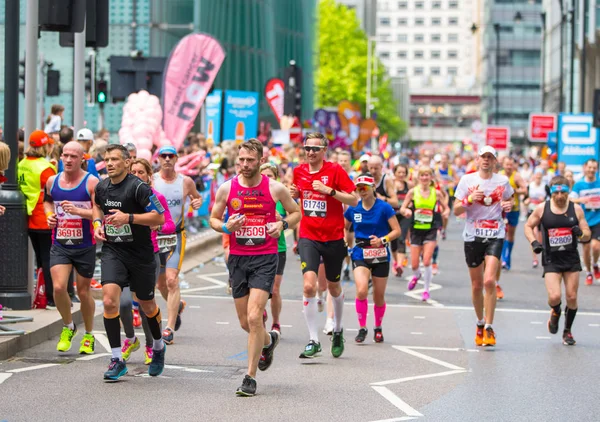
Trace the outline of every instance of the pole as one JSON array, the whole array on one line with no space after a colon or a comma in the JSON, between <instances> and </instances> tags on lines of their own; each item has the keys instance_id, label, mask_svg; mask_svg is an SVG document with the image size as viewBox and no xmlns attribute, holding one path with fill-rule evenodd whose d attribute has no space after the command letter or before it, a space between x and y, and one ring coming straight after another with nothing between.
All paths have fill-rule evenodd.
<instances>
[{"instance_id":1,"label":"pole","mask_svg":"<svg viewBox=\"0 0 600 422\"><path fill-rule=\"evenodd\" d=\"M26 23L26 28L25 85L25 140L29 140L29 135L37 128L37 74L38 52L38 18L39 0L27 0Z\"/></svg>"},{"instance_id":2,"label":"pole","mask_svg":"<svg viewBox=\"0 0 600 422\"><path fill-rule=\"evenodd\" d=\"M575 36L575 20L576 0L572 0L572 9L570 10L571 20L571 40L570 63L570 88L569 109L572 114L574 111L574 76L575 54L576 43Z\"/></svg>"},{"instance_id":3,"label":"pole","mask_svg":"<svg viewBox=\"0 0 600 422\"><path fill-rule=\"evenodd\" d=\"M559 92L559 107L558 111L561 112L564 110L564 25L566 20L564 12L563 0L559 0L560 10L561 14L560 31L560 69Z\"/></svg>"},{"instance_id":4,"label":"pole","mask_svg":"<svg viewBox=\"0 0 600 422\"><path fill-rule=\"evenodd\" d=\"M586 55L587 39L587 33L588 29L587 24L587 16L589 4L589 0L583 0L583 12L581 17L582 21L582 31L583 35L582 40L581 67L581 78L580 89L581 93L580 98L580 112L585 112L586 106L586 75L587 59Z\"/></svg>"},{"instance_id":5,"label":"pole","mask_svg":"<svg viewBox=\"0 0 600 422\"><path fill-rule=\"evenodd\" d=\"M371 112L370 108L371 104L371 58L372 52L371 39L369 36L367 39L368 46L367 44L367 79L366 84L367 82L366 91L366 106L365 115L367 119L370 118Z\"/></svg>"},{"instance_id":6,"label":"pole","mask_svg":"<svg viewBox=\"0 0 600 422\"><path fill-rule=\"evenodd\" d=\"M495 80L496 84L496 91L495 112L495 124L498 125L499 123L499 118L500 86L500 24L496 23L494 27L496 34L496 76Z\"/></svg>"},{"instance_id":7,"label":"pole","mask_svg":"<svg viewBox=\"0 0 600 422\"><path fill-rule=\"evenodd\" d=\"M39 116L40 120L38 121L39 127L43 129L44 125L44 114L45 92L45 74L46 69L45 62L43 54L40 53L38 63L38 78L39 87L38 91L39 93L38 100L38 104Z\"/></svg>"},{"instance_id":8,"label":"pole","mask_svg":"<svg viewBox=\"0 0 600 422\"><path fill-rule=\"evenodd\" d=\"M542 11L541 15L542 25L542 49L541 58L542 56L541 69L541 110L545 111L545 68L546 42L546 13Z\"/></svg>"},{"instance_id":9,"label":"pole","mask_svg":"<svg viewBox=\"0 0 600 422\"><path fill-rule=\"evenodd\" d=\"M74 38L74 73L73 77L74 81L73 94L73 118L74 130L75 134L79 130L83 128L84 116L85 77L85 54L86 34L85 23L82 33L75 33ZM95 81L91 81L91 85L95 83Z\"/></svg>"}]
</instances>

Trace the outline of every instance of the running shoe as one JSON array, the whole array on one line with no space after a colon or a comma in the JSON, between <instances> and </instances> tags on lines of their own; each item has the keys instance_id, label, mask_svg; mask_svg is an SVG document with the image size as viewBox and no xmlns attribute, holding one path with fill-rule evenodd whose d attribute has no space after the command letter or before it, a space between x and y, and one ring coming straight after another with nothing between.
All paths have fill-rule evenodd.
<instances>
[{"instance_id":1,"label":"running shoe","mask_svg":"<svg viewBox=\"0 0 600 422\"><path fill-rule=\"evenodd\" d=\"M591 273L587 273L585 281L586 286L587 285L592 285L593 283L593 275Z\"/></svg>"},{"instance_id":2,"label":"running shoe","mask_svg":"<svg viewBox=\"0 0 600 422\"><path fill-rule=\"evenodd\" d=\"M57 345L57 351L62 352L67 352L71 349L73 337L76 335L77 331L76 325L72 331L68 326L64 326L61 333L59 341Z\"/></svg>"},{"instance_id":3,"label":"running shoe","mask_svg":"<svg viewBox=\"0 0 600 422\"><path fill-rule=\"evenodd\" d=\"M166 346L163 346L163 350L153 350L153 355L151 361L149 365L148 374L155 377L161 375L164 369L165 362Z\"/></svg>"},{"instance_id":4,"label":"running shoe","mask_svg":"<svg viewBox=\"0 0 600 422\"><path fill-rule=\"evenodd\" d=\"M596 280L600 279L600 267L598 265L594 265L593 268L594 277Z\"/></svg>"},{"instance_id":5,"label":"running shoe","mask_svg":"<svg viewBox=\"0 0 600 422\"><path fill-rule=\"evenodd\" d=\"M439 272L439 267L437 263L432 263L432 273L433 275L437 275Z\"/></svg>"},{"instance_id":6,"label":"running shoe","mask_svg":"<svg viewBox=\"0 0 600 422\"><path fill-rule=\"evenodd\" d=\"M407 289L410 291L414 289L417 283L421 276L420 274L418 275L414 275L407 285Z\"/></svg>"},{"instance_id":7,"label":"running shoe","mask_svg":"<svg viewBox=\"0 0 600 422\"><path fill-rule=\"evenodd\" d=\"M345 270L344 268L343 276L343 280L347 281L351 280L350 279L349 269L347 267Z\"/></svg>"},{"instance_id":8,"label":"running shoe","mask_svg":"<svg viewBox=\"0 0 600 422\"><path fill-rule=\"evenodd\" d=\"M574 339L570 330L564 330L563 333L563 344L569 346L573 346L577 343L576 342Z\"/></svg>"},{"instance_id":9,"label":"running shoe","mask_svg":"<svg viewBox=\"0 0 600 422\"><path fill-rule=\"evenodd\" d=\"M422 301L426 302L427 301L430 299L430 295L428 291L424 291L422 294Z\"/></svg>"},{"instance_id":10,"label":"running shoe","mask_svg":"<svg viewBox=\"0 0 600 422\"><path fill-rule=\"evenodd\" d=\"M334 324L333 320L329 318L328 318L326 322L325 326L323 330L323 333L327 335L331 335L333 334Z\"/></svg>"},{"instance_id":11,"label":"running shoe","mask_svg":"<svg viewBox=\"0 0 600 422\"><path fill-rule=\"evenodd\" d=\"M266 330L266 323L268 319L268 314L266 310L264 310L263 313L263 326Z\"/></svg>"},{"instance_id":12,"label":"running shoe","mask_svg":"<svg viewBox=\"0 0 600 422\"><path fill-rule=\"evenodd\" d=\"M56 304L52 301L48 301L46 307L47 310L56 310Z\"/></svg>"},{"instance_id":13,"label":"running shoe","mask_svg":"<svg viewBox=\"0 0 600 422\"><path fill-rule=\"evenodd\" d=\"M344 345L345 341L343 335L343 329L339 332L334 332L331 341L332 339L331 348L331 353L334 358L338 358L343 354L344 350Z\"/></svg>"},{"instance_id":14,"label":"running shoe","mask_svg":"<svg viewBox=\"0 0 600 422\"><path fill-rule=\"evenodd\" d=\"M533 260L532 264L532 268L537 268L539 264L539 262L536 258L536 260Z\"/></svg>"},{"instance_id":15,"label":"running shoe","mask_svg":"<svg viewBox=\"0 0 600 422\"><path fill-rule=\"evenodd\" d=\"M253 397L256 393L256 380L248 375L245 375L241 386L237 388L236 393L237 396L248 397Z\"/></svg>"},{"instance_id":16,"label":"running shoe","mask_svg":"<svg viewBox=\"0 0 600 422\"><path fill-rule=\"evenodd\" d=\"M311 339L305 348L305 350L300 354L299 358L312 358L314 357L322 351L321 344L312 340Z\"/></svg>"},{"instance_id":17,"label":"running shoe","mask_svg":"<svg viewBox=\"0 0 600 422\"><path fill-rule=\"evenodd\" d=\"M443 229L441 231L441 236L442 240L446 240L446 231L447 230Z\"/></svg>"},{"instance_id":18,"label":"running shoe","mask_svg":"<svg viewBox=\"0 0 600 422\"><path fill-rule=\"evenodd\" d=\"M132 340L126 338L123 344L121 352L122 352L122 356L124 361L128 361L132 353L132 352L137 351L140 347L140 342L139 340L136 336L134 341L130 341Z\"/></svg>"},{"instance_id":19,"label":"running shoe","mask_svg":"<svg viewBox=\"0 0 600 422\"><path fill-rule=\"evenodd\" d=\"M174 343L174 334L172 329L168 327L164 329L162 334L163 340L166 344L170 345Z\"/></svg>"},{"instance_id":20,"label":"running shoe","mask_svg":"<svg viewBox=\"0 0 600 422\"><path fill-rule=\"evenodd\" d=\"M266 370L271 366L273 359L274 351L277 346L279 342L280 337L278 331L270 331L271 340L271 344L268 346L263 348L258 364L258 369L262 371Z\"/></svg>"},{"instance_id":21,"label":"running shoe","mask_svg":"<svg viewBox=\"0 0 600 422\"><path fill-rule=\"evenodd\" d=\"M382 333L382 329L381 327L378 327L374 328L374 342L377 343L382 343L384 342L384 338Z\"/></svg>"},{"instance_id":22,"label":"running shoe","mask_svg":"<svg viewBox=\"0 0 600 422\"><path fill-rule=\"evenodd\" d=\"M104 374L104 380L108 382L114 382L119 380L122 376L126 375L128 371L126 365L126 363L118 358L112 358L107 371Z\"/></svg>"},{"instance_id":23,"label":"running shoe","mask_svg":"<svg viewBox=\"0 0 600 422\"><path fill-rule=\"evenodd\" d=\"M561 314L557 314L554 310L551 310L551 314L549 319L548 322L548 329L551 334L556 334L558 331L559 326L559 322Z\"/></svg>"},{"instance_id":24,"label":"running shoe","mask_svg":"<svg viewBox=\"0 0 600 422\"><path fill-rule=\"evenodd\" d=\"M500 300L504 298L504 294L502 289L500 285L498 284L496 284L496 287L497 299Z\"/></svg>"},{"instance_id":25,"label":"running shoe","mask_svg":"<svg viewBox=\"0 0 600 422\"><path fill-rule=\"evenodd\" d=\"M394 265L393 269L396 277L401 277L403 273L403 267L399 265L395 264Z\"/></svg>"},{"instance_id":26,"label":"running shoe","mask_svg":"<svg viewBox=\"0 0 600 422\"><path fill-rule=\"evenodd\" d=\"M94 353L95 347L95 338L92 334L88 333L85 333L81 341L80 346L79 353L81 354L85 354L90 355Z\"/></svg>"},{"instance_id":27,"label":"running shoe","mask_svg":"<svg viewBox=\"0 0 600 422\"><path fill-rule=\"evenodd\" d=\"M149 365L150 364L152 360L153 354L152 346L147 346L146 344L144 354L144 363L145 365Z\"/></svg>"},{"instance_id":28,"label":"running shoe","mask_svg":"<svg viewBox=\"0 0 600 422\"><path fill-rule=\"evenodd\" d=\"M486 327L484 331L483 340L483 344L481 344L485 347L491 347L496 345L495 333L492 327Z\"/></svg>"},{"instance_id":29,"label":"running shoe","mask_svg":"<svg viewBox=\"0 0 600 422\"><path fill-rule=\"evenodd\" d=\"M295 243L294 241L293 252L296 256L297 255L299 254L298 249L298 242L296 241Z\"/></svg>"},{"instance_id":30,"label":"running shoe","mask_svg":"<svg viewBox=\"0 0 600 422\"><path fill-rule=\"evenodd\" d=\"M178 331L181 325L182 320L181 319L181 314L185 308L186 307L186 303L185 300L181 299L180 302L178 310L178 312L174 329L176 331Z\"/></svg>"},{"instance_id":31,"label":"running shoe","mask_svg":"<svg viewBox=\"0 0 600 422\"><path fill-rule=\"evenodd\" d=\"M92 279L90 283L90 288L93 290L102 290L102 286L100 282L99 283L96 279Z\"/></svg>"},{"instance_id":32,"label":"running shoe","mask_svg":"<svg viewBox=\"0 0 600 422\"><path fill-rule=\"evenodd\" d=\"M134 309L132 310L133 316L133 324L134 328L138 328L141 327L142 323L141 316L138 309Z\"/></svg>"},{"instance_id":33,"label":"running shoe","mask_svg":"<svg viewBox=\"0 0 600 422\"><path fill-rule=\"evenodd\" d=\"M484 325L476 325L476 333L475 342L476 346L481 346L483 345L484 333Z\"/></svg>"},{"instance_id":34,"label":"running shoe","mask_svg":"<svg viewBox=\"0 0 600 422\"><path fill-rule=\"evenodd\" d=\"M355 342L358 343L363 343L365 340L368 333L368 329L366 328L360 328L356 337L355 338Z\"/></svg>"}]
</instances>

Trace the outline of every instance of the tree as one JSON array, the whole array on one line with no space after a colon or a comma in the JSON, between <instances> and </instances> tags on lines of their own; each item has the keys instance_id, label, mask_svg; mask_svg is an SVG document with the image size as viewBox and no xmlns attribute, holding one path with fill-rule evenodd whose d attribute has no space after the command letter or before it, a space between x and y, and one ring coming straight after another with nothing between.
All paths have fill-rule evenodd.
<instances>
[{"instance_id":1,"label":"tree","mask_svg":"<svg viewBox=\"0 0 600 422\"><path fill-rule=\"evenodd\" d=\"M315 79L317 107L328 107L337 106L341 100L347 100L360 104L362 115L365 116L367 76L367 55L368 51L367 36L360 26L355 11L343 5L337 4L335 0L320 0L318 10L318 27L316 75ZM399 118L397 111L397 106L393 98L390 81L386 74L385 68L374 53L373 58L378 61L377 72L373 74L373 86L377 88L372 91L372 97L377 99L374 110L381 133L388 133L390 140L397 140L406 132L407 124Z\"/></svg>"}]
</instances>

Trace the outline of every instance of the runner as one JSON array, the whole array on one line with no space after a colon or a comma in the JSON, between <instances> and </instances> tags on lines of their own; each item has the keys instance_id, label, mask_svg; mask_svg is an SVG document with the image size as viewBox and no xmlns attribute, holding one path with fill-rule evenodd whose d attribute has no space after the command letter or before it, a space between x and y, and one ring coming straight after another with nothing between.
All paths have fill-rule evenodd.
<instances>
[{"instance_id":1,"label":"runner","mask_svg":"<svg viewBox=\"0 0 600 422\"><path fill-rule=\"evenodd\" d=\"M597 160L590 158L584 163L583 168L584 178L576 182L573 187L570 197L572 201L581 205L584 211L586 221L588 222L591 232L591 241L583 242L583 258L587 273L585 281L586 285L592 285L594 278L599 281L600 277L600 268L598 265L598 260L600 256L600 182L596 176L598 169L598 164ZM594 275L592 277L592 266Z\"/></svg>"},{"instance_id":2,"label":"runner","mask_svg":"<svg viewBox=\"0 0 600 422\"><path fill-rule=\"evenodd\" d=\"M410 218L406 218L401 214L400 210L408 192L413 186L407 179L409 169L407 165L399 164L394 167L396 197L398 200L398 207L396 211L396 216L402 232L395 242L392 242L392 252L396 254L393 267L395 274L398 278L402 276L404 269L404 262L406 258L406 240L411 224Z\"/></svg>"},{"instance_id":3,"label":"runner","mask_svg":"<svg viewBox=\"0 0 600 422\"><path fill-rule=\"evenodd\" d=\"M105 159L108 178L98 183L95 193L95 204L93 210L95 240L103 242L101 263L104 310L104 323L112 354L111 362L103 377L107 381L116 381L127 373L126 364L122 357L119 316L119 301L122 288L128 285L136 295L142 309L148 318L148 323L153 339L153 355L148 372L150 376L158 376L163 372L166 347L162 339L161 326L161 314L154 297L156 267L158 263L154 255L150 227L165 224L164 210L149 186L128 172L130 161L127 149L120 145L111 144L107 148Z\"/></svg>"},{"instance_id":4,"label":"runner","mask_svg":"<svg viewBox=\"0 0 600 422\"><path fill-rule=\"evenodd\" d=\"M421 166L418 170L417 176L419 184L408 191L400 211L405 218L412 219L412 224L410 228L411 238L411 260L413 275L407 286L408 290L413 290L421 277L419 261L423 255L424 277L424 290L422 294L422 301L430 300L430 285L432 278L432 258L437 242L437 235L440 223L436 222L435 214L448 215L449 211L443 199L435 188L433 179L433 170L429 167Z\"/></svg>"},{"instance_id":5,"label":"runner","mask_svg":"<svg viewBox=\"0 0 600 422\"><path fill-rule=\"evenodd\" d=\"M532 180L528 186L528 192L524 203L527 207L528 211L528 218L537 207L537 206L546 200L547 193L546 190L547 185L543 181L542 173L541 169L537 169L532 176ZM538 226L536 226L532 229L537 240L541 243L542 241L541 233ZM539 264L537 253L533 252L532 268L536 268Z\"/></svg>"},{"instance_id":6,"label":"runner","mask_svg":"<svg viewBox=\"0 0 600 422\"><path fill-rule=\"evenodd\" d=\"M502 256L502 267L507 270L511 270L511 256L514 243L516 227L518 226L520 214L519 196L527 194L527 186L524 180L516 170L515 166L515 162L513 158L509 156L504 158L503 165L503 169L499 171L499 174L509 178L509 182L515 193L513 206L511 210L506 213L507 226L506 229L506 235L503 243ZM501 289L499 285L497 287Z\"/></svg>"},{"instance_id":7,"label":"runner","mask_svg":"<svg viewBox=\"0 0 600 422\"><path fill-rule=\"evenodd\" d=\"M256 392L256 374L257 368L264 371L272 364L274 351L280 339L278 331L267 332L263 326L263 312L272 290L278 265L277 240L285 229L298 223L301 217L298 207L282 184L260 174L260 161L262 157L262 145L257 139L251 139L240 145L238 159L241 166L240 174L219 187L211 214L210 225L216 231L230 234L230 252L228 264L237 314L242 328L248 332L248 371L235 394L242 396L253 396ZM276 204L279 200L288 214L284 220L276 221ZM222 220L226 207L229 215L227 223Z\"/></svg>"},{"instance_id":8,"label":"runner","mask_svg":"<svg viewBox=\"0 0 600 422\"><path fill-rule=\"evenodd\" d=\"M121 321L126 337L123 343L122 350L123 361L128 361L132 353L140 348L140 342L135 333L135 317L137 316L140 320L139 325L143 327L145 339L144 364L148 365L151 363L153 354L152 348L153 342L151 333L146 316L142 310L133 308L137 303L137 298L135 298L129 287L125 287L122 292L120 298L120 315ZM169 249L176 241L175 226L169 212L167 202L163 195L152 189L153 194L155 195L164 209L165 223L161 226L151 227L151 236L155 258L157 260L160 247ZM151 184L152 168L149 162L144 159L131 159L130 173L137 177L145 183ZM159 275L160 266L156 267L155 284ZM158 230L166 234L157 239Z\"/></svg>"},{"instance_id":9,"label":"runner","mask_svg":"<svg viewBox=\"0 0 600 422\"><path fill-rule=\"evenodd\" d=\"M496 346L495 332L492 327L496 304L496 274L499 267L505 230L502 212L511 211L513 203L512 199L514 192L507 177L493 173L497 162L497 154L495 149L489 146L485 146L479 150L479 168L477 172L465 175L461 178L455 194L454 213L457 217L466 212L465 228L463 233L465 257L472 285L472 300L477 319L477 326L475 342L477 346ZM483 294L485 288L485 299Z\"/></svg>"},{"instance_id":10,"label":"runner","mask_svg":"<svg viewBox=\"0 0 600 422\"><path fill-rule=\"evenodd\" d=\"M299 358L312 358L322 351L318 336L317 307L317 275L321 257L325 267L328 290L332 297L334 312L334 331L332 337L331 352L334 358L340 357L344 350L344 343L342 321L344 295L340 283L342 266L347 253L347 247L344 241L344 228L343 205L356 206L358 202L354 184L344 170L338 165L324 160L329 142L323 134L314 132L306 135L304 146L308 163L301 165L294 169L294 183L291 187L292 196L301 199L302 214L304 218L300 226L299 246L304 285L303 294L303 311L309 332L310 340Z\"/></svg>"},{"instance_id":11,"label":"runner","mask_svg":"<svg viewBox=\"0 0 600 422\"><path fill-rule=\"evenodd\" d=\"M72 340L78 331L71 314L71 302L68 292L68 285L73 268L75 268L77 291L81 304L81 311L85 327L85 333L82 338L79 353L84 354L93 354L95 346L95 339L92 333L95 310L95 303L90 291L90 284L95 268L96 245L91 224L92 216L92 204L94 200L94 191L99 179L80 168L84 157L84 149L79 143L72 141L64 146L61 158L63 165L63 171L48 179L45 186L44 207L49 228L53 230L50 252L50 269L52 277L55 304L62 318L64 326L57 347L58 352L68 352L71 348Z\"/></svg>"},{"instance_id":12,"label":"runner","mask_svg":"<svg viewBox=\"0 0 600 422\"><path fill-rule=\"evenodd\" d=\"M530 216L525 226L525 235L531 244L534 253L542 253L542 262L546 287L548 294L548 303L551 309L551 314L548 323L548 329L551 334L557 334L561 312L561 278L564 282L566 300L565 317L565 324L563 332L563 344L572 346L576 344L571 332L573 322L577 312L577 297L581 265L575 237L580 241L589 241L591 232L581 207L568 199L569 191L566 178L556 175L550 182L551 197L549 201L538 205ZM543 243L539 242L534 232L534 228L541 226Z\"/></svg>"},{"instance_id":13,"label":"runner","mask_svg":"<svg viewBox=\"0 0 600 422\"><path fill-rule=\"evenodd\" d=\"M174 343L174 332L181 327L181 316L186 304L181 298L179 283L179 273L184 260L186 240L185 221L186 202L189 197L191 206L195 211L202 206L202 198L196 189L194 181L188 176L176 173L175 168L178 158L176 149L172 146L163 146L158 151L160 166L160 171L152 176L154 189L165 196L172 218L176 225L177 245L169 251L160 253L161 273L158 280L157 286L163 297L167 302L168 317L166 326L163 332L163 338L166 344L170 345ZM158 233L162 235L167 233Z\"/></svg>"},{"instance_id":14,"label":"runner","mask_svg":"<svg viewBox=\"0 0 600 422\"><path fill-rule=\"evenodd\" d=\"M367 324L369 279L372 279L375 322L374 333L374 342L379 343L384 341L381 324L386 310L385 293L390 267L390 253L388 244L396 239L400 234L400 227L393 207L375 196L375 182L370 173L359 175L355 182L361 200L356 207L349 207L344 214L347 229L352 225L356 234L356 246L352 250L353 273L356 285L356 296L355 303L359 326L359 332L355 339L356 343L363 343L368 333Z\"/></svg>"},{"instance_id":15,"label":"runner","mask_svg":"<svg viewBox=\"0 0 600 422\"><path fill-rule=\"evenodd\" d=\"M398 208L398 199L395 194L394 183L394 179L391 177L387 177L387 174L383 173L383 162L381 156L371 156L368 163L369 172L375 180L375 193L377 198L390 204L394 208Z\"/></svg>"}]
</instances>

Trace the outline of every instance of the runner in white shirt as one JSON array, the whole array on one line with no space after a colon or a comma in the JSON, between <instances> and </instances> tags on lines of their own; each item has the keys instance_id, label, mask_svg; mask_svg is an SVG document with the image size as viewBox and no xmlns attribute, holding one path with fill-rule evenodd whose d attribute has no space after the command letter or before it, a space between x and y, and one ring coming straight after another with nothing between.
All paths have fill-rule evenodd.
<instances>
[{"instance_id":1,"label":"runner in white shirt","mask_svg":"<svg viewBox=\"0 0 600 422\"><path fill-rule=\"evenodd\" d=\"M507 177L493 173L497 162L497 154L495 149L489 146L480 149L478 160L478 172L465 175L460 180L455 195L454 214L458 216L466 212L466 221L463 235L465 256L472 284L472 299L477 318L477 328L475 342L477 346L495 346L496 342L494 331L492 327L496 304L496 276L499 266L505 232L503 213L511 210L514 192ZM483 293L485 287L485 299Z\"/></svg>"}]
</instances>

